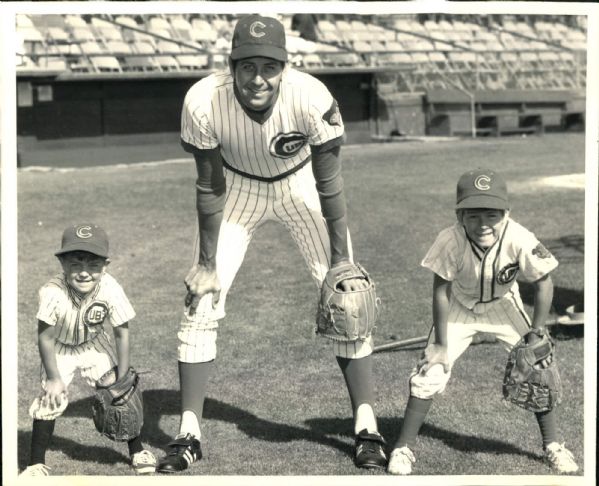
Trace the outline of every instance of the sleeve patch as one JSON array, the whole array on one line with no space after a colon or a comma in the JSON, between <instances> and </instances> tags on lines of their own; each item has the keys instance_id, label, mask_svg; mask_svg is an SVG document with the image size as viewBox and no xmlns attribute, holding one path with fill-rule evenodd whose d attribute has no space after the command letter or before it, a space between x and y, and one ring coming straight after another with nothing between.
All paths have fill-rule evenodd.
<instances>
[{"instance_id":1,"label":"sleeve patch","mask_svg":"<svg viewBox=\"0 0 599 486\"><path fill-rule=\"evenodd\" d=\"M333 100L330 108L325 112L322 119L332 126L341 126L341 115L336 100Z\"/></svg>"},{"instance_id":2,"label":"sleeve patch","mask_svg":"<svg viewBox=\"0 0 599 486\"><path fill-rule=\"evenodd\" d=\"M532 250L532 254L538 257L539 258L544 259L552 257L552 255L550 251L541 243L540 243Z\"/></svg>"}]
</instances>

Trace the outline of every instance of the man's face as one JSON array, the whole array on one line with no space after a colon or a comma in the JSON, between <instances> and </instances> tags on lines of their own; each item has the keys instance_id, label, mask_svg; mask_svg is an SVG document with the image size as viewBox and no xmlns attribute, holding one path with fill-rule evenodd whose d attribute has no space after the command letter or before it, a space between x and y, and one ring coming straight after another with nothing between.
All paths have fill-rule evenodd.
<instances>
[{"instance_id":1,"label":"man's face","mask_svg":"<svg viewBox=\"0 0 599 486\"><path fill-rule=\"evenodd\" d=\"M240 97L240 101L247 109L255 111L263 111L267 109L272 105L276 98L284 68L284 63L273 59L262 57L252 57L236 61L234 68L233 61L230 60L230 66Z\"/></svg>"},{"instance_id":2,"label":"man's face","mask_svg":"<svg viewBox=\"0 0 599 486\"><path fill-rule=\"evenodd\" d=\"M464 209L460 211L461 215L461 221L469 238L482 248L488 248L496 242L500 235L506 220L507 211L496 209L480 209Z\"/></svg>"},{"instance_id":3,"label":"man's face","mask_svg":"<svg viewBox=\"0 0 599 486\"><path fill-rule=\"evenodd\" d=\"M85 251L75 251L63 255L59 258L68 284L80 295L86 295L96 287L105 271L108 261L107 259Z\"/></svg>"}]
</instances>

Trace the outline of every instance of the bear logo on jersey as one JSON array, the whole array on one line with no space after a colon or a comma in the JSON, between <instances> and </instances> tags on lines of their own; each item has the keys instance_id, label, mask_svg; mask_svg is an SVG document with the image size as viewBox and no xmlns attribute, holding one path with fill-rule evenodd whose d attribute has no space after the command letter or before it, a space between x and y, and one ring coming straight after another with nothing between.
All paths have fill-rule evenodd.
<instances>
[{"instance_id":1,"label":"bear logo on jersey","mask_svg":"<svg viewBox=\"0 0 599 486\"><path fill-rule=\"evenodd\" d=\"M516 263L512 263L507 265L500 270L497 275L496 279L499 284L504 285L508 284L514 280L519 270L519 265L517 261Z\"/></svg>"},{"instance_id":2,"label":"bear logo on jersey","mask_svg":"<svg viewBox=\"0 0 599 486\"><path fill-rule=\"evenodd\" d=\"M551 252L541 243L540 243L532 250L532 254L542 259L549 258L552 256Z\"/></svg>"},{"instance_id":3,"label":"bear logo on jersey","mask_svg":"<svg viewBox=\"0 0 599 486\"><path fill-rule=\"evenodd\" d=\"M293 132L289 133L285 133L279 134L271 141L269 149L270 152L273 156L281 158L290 158L297 154L300 150L307 142L307 136L299 132Z\"/></svg>"},{"instance_id":4,"label":"bear logo on jersey","mask_svg":"<svg viewBox=\"0 0 599 486\"><path fill-rule=\"evenodd\" d=\"M341 126L341 115L337 103L334 99L331 107L325 112L322 119L332 126Z\"/></svg>"},{"instance_id":5,"label":"bear logo on jersey","mask_svg":"<svg viewBox=\"0 0 599 486\"><path fill-rule=\"evenodd\" d=\"M108 307L106 303L101 301L94 301L86 308L83 314L83 321L85 325L92 327L100 325L103 323L108 313Z\"/></svg>"}]
</instances>

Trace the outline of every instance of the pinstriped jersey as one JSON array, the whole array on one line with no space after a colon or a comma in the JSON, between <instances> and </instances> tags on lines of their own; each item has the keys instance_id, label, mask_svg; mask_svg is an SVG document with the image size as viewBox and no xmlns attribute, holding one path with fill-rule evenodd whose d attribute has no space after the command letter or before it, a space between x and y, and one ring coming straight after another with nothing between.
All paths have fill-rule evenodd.
<instances>
[{"instance_id":1,"label":"pinstriped jersey","mask_svg":"<svg viewBox=\"0 0 599 486\"><path fill-rule=\"evenodd\" d=\"M69 345L76 345L84 343L99 333L104 332L103 323L115 327L120 326L135 317L135 312L119 283L110 275L105 273L100 280L94 290L82 298L67 283L63 274L55 276L39 290L39 307L36 318L51 326L55 326L55 334L57 341Z\"/></svg>"},{"instance_id":2,"label":"pinstriped jersey","mask_svg":"<svg viewBox=\"0 0 599 486\"><path fill-rule=\"evenodd\" d=\"M220 151L226 163L239 172L263 178L273 178L287 173L310 157L310 145L320 145L344 135L344 127L336 102L323 83L311 76L288 67L281 77L279 93L269 117L261 123L253 120L246 112L235 96L233 78L228 71L215 73L199 81L189 89L184 101L181 124L181 137L183 141L200 149L212 149L220 146Z\"/></svg>"},{"instance_id":3,"label":"pinstriped jersey","mask_svg":"<svg viewBox=\"0 0 599 486\"><path fill-rule=\"evenodd\" d=\"M421 263L423 267L430 269L444 279L452 282L451 291L459 302L476 313L483 313L489 310L493 303L504 296L511 290L517 292L518 288L516 278L531 282L535 281L554 270L558 265L557 259L538 241L534 234L516 222L508 218L503 230L494 244L485 251L472 242L468 237L464 228L459 222L441 231Z\"/></svg>"}]
</instances>

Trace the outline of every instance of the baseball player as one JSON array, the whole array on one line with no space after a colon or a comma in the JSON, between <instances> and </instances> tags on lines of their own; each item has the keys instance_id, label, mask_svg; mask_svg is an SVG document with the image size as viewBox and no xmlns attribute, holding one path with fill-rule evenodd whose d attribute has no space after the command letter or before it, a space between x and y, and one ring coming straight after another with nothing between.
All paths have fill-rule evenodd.
<instances>
[{"instance_id":1,"label":"baseball player","mask_svg":"<svg viewBox=\"0 0 599 486\"><path fill-rule=\"evenodd\" d=\"M184 100L181 135L183 148L194 155L198 176L196 185L199 240L195 246L194 264L186 278L187 293L179 333L178 360L182 405L180 428L165 457L159 461L157 471L166 473L182 471L201 458L200 425L208 377L215 358L218 322L225 317L226 296L256 230L267 221L278 222L288 229L301 252L315 282L319 288L329 268L352 260L351 241L348 233L339 154L344 135L344 127L337 103L323 84L311 76L292 69L287 63L284 27L277 19L250 14L240 19L234 30L228 71L215 73L201 80L190 88ZM358 467L384 468L387 462L373 409L372 338L365 341L334 344L334 352L346 381L353 409L356 439L355 462ZM346 291L366 287L365 279L354 278L347 281Z\"/></svg>"},{"instance_id":2,"label":"baseball player","mask_svg":"<svg viewBox=\"0 0 599 486\"><path fill-rule=\"evenodd\" d=\"M410 393L400 434L390 457L388 471L393 474L406 475L411 473L415 458L413 451L417 435L435 396L443 392L450 377L453 364L468 347L476 333L492 333L509 351L531 327L541 330L547 319L553 296L553 286L550 274L558 265L557 261L532 233L510 218L507 188L501 176L492 170L483 169L469 171L462 175L457 184L456 224L442 230L422 261L422 266L434 272L433 293L433 327L423 358L413 370L409 381ZM558 443L556 416L554 410L536 413L542 437L545 459L558 473L575 472L578 468L570 451L562 444ZM517 277L532 283L534 287L534 309L532 322L526 313L519 293ZM532 343L536 336L531 334Z\"/></svg>"},{"instance_id":3,"label":"baseball player","mask_svg":"<svg viewBox=\"0 0 599 486\"><path fill-rule=\"evenodd\" d=\"M109 245L107 235L103 229L93 224L75 224L64 229L61 249L55 253L64 271L47 282L39 291L38 328L38 345L42 363L41 370L42 393L32 403L29 412L33 420L33 424L29 465L20 475L27 476L49 476L49 468L45 463L45 454L53 434L56 418L62 415L68 404L67 389L77 370L90 386L94 386L100 377L117 365L119 379L129 368L129 343L128 322L136 315L120 284L105 271L109 263L108 252ZM156 461L152 453L144 449L139 435L127 443L133 469L139 474L154 473ZM103 324L112 326L115 339L115 348L111 343Z\"/></svg>"}]
</instances>

